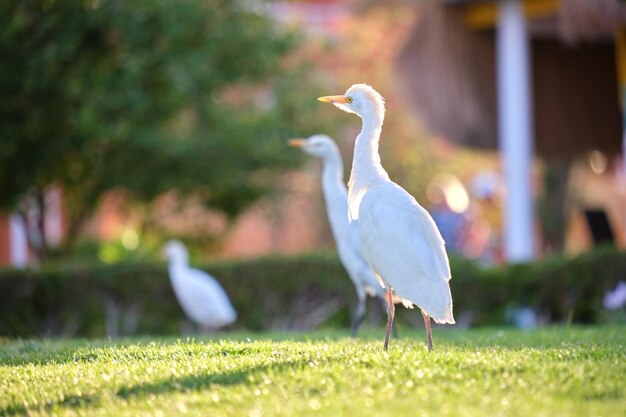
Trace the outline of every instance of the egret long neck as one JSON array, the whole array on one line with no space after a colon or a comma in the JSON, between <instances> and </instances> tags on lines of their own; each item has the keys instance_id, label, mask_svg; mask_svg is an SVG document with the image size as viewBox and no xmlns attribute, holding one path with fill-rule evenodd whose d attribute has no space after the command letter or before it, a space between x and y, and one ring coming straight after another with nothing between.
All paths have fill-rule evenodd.
<instances>
[{"instance_id":1,"label":"egret long neck","mask_svg":"<svg viewBox=\"0 0 626 417\"><path fill-rule=\"evenodd\" d=\"M168 265L169 274L171 280L175 280L175 277L179 277L179 272L184 271L189 268L188 259L186 255L182 255L178 255L173 257L169 260Z\"/></svg>"},{"instance_id":2,"label":"egret long neck","mask_svg":"<svg viewBox=\"0 0 626 417\"><path fill-rule=\"evenodd\" d=\"M379 142L382 126L371 125L364 123L361 131L357 137L355 144L354 155L351 174L351 182L354 181L356 185L365 185L388 178L387 174L381 164L379 153Z\"/></svg>"},{"instance_id":3,"label":"egret long neck","mask_svg":"<svg viewBox=\"0 0 626 417\"><path fill-rule=\"evenodd\" d=\"M336 240L343 234L348 225L346 219L348 207L347 200L347 191L345 183L343 181L343 163L339 154L333 158L329 158L323 161L322 180L322 186L327 212L332 233Z\"/></svg>"},{"instance_id":4,"label":"egret long neck","mask_svg":"<svg viewBox=\"0 0 626 417\"><path fill-rule=\"evenodd\" d=\"M377 183L389 180L389 176L382 166L378 150L379 148L379 141L382 128L382 123L376 119L372 119L364 117L361 131L356 139L350 179L348 184L349 194L348 201L349 207L350 219L358 219L358 208L360 202L368 188Z\"/></svg>"}]
</instances>

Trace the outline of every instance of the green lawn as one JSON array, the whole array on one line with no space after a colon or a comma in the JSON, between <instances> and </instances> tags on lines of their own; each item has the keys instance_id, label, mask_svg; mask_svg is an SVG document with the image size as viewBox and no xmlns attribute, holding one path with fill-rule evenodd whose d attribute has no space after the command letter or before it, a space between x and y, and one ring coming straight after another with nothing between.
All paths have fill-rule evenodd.
<instances>
[{"instance_id":1,"label":"green lawn","mask_svg":"<svg viewBox=\"0 0 626 417\"><path fill-rule=\"evenodd\" d=\"M54 415L171 416L175 415L220 416L436 416L626 416L626 326L571 328L557 327L528 332L506 329L459 330L434 328L435 352L426 352L423 333L401 329L402 339L392 340L388 354L382 351L382 330L370 331L355 341L338 332L297 334L222 334L209 338L184 339L148 338L112 341L2 341L0 345L0 415Z\"/></svg>"}]
</instances>

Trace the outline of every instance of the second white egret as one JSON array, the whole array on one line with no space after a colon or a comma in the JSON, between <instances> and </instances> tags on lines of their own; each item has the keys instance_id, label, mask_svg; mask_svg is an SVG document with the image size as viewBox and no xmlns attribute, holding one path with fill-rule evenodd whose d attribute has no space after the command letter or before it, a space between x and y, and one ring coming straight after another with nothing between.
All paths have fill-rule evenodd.
<instances>
[{"instance_id":1,"label":"second white egret","mask_svg":"<svg viewBox=\"0 0 626 417\"><path fill-rule=\"evenodd\" d=\"M322 161L322 187L328 218L340 260L354 285L357 293L357 306L353 321L352 336L356 336L366 314L366 303L367 295L379 297L385 308L387 303L385 291L376 279L361 251L359 226L357 222L348 222L347 188L343 180L343 161L338 147L332 139L325 135L315 135L305 139L293 139L289 141L289 145L301 148L306 153Z\"/></svg>"}]
</instances>

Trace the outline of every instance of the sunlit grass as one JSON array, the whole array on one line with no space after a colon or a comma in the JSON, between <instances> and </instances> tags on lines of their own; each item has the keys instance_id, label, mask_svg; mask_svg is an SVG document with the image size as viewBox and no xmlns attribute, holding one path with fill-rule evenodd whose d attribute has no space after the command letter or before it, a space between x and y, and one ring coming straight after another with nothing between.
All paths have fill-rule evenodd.
<instances>
[{"instance_id":1,"label":"sunlit grass","mask_svg":"<svg viewBox=\"0 0 626 417\"><path fill-rule=\"evenodd\" d=\"M178 340L174 338L147 338L112 341L8 341L0 346L0 415L104 415L127 416L145 415L252 416L524 416L626 416L626 327L570 328L555 327L529 332L506 329L483 329L466 331L435 329L435 352L426 352L423 332L401 330L403 338L392 341L388 354L382 351L382 331L370 330L356 341L337 331L306 333L237 333Z\"/></svg>"}]
</instances>

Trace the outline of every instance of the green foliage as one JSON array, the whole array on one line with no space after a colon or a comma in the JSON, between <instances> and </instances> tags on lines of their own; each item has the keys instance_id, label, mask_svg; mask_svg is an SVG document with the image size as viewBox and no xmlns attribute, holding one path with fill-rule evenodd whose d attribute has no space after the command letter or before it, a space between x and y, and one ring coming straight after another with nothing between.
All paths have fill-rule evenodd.
<instances>
[{"instance_id":1,"label":"green foliage","mask_svg":"<svg viewBox=\"0 0 626 417\"><path fill-rule=\"evenodd\" d=\"M113 265L48 265L41 270L0 270L0 335L27 337L38 335L67 335L102 336L117 328L117 334L166 334L177 333L184 318L171 289L165 265L142 262L127 262ZM604 293L613 288L618 280L626 275L626 253L606 249L585 254L572 258L551 258L531 264L522 264L496 269L483 269L473 262L459 258L452 258L452 278L451 282L455 315L458 321L478 325L507 323L506 310L513 307L530 306L551 322L598 323L607 317L601 305ZM303 257L273 258L232 262L217 262L201 266L217 278L230 296L239 316L235 327L256 330L297 328L312 310L331 300L337 300L339 308L327 320L325 326L348 327L355 301L354 289L336 256L312 255ZM397 308L397 316L402 330L408 325L419 325L421 319L416 311ZM133 313L137 318L136 326L128 327L124 324ZM377 300L370 300L370 311L379 308ZM113 306L118 313L112 316L110 310Z\"/></svg>"},{"instance_id":2,"label":"green foliage","mask_svg":"<svg viewBox=\"0 0 626 417\"><path fill-rule=\"evenodd\" d=\"M288 336L271 334L221 334L212 339L92 341L14 341L0 346L0 415L100 415L133 416L139 415L244 416L410 416L554 416L620 416L626 413L625 361L626 334L624 327L568 328L556 327L532 332L491 329L460 331L435 330L435 350L429 353L425 350L423 332L411 332L399 340L393 340L388 353L383 352L380 334L351 340L344 334L308 333Z\"/></svg>"},{"instance_id":3,"label":"green foliage","mask_svg":"<svg viewBox=\"0 0 626 417\"><path fill-rule=\"evenodd\" d=\"M539 262L517 264L495 269L476 270L468 274L464 272L475 267L469 265L453 270L452 290L463 297L455 297L455 308L461 301L461 311L471 311L475 323L485 324L501 322L508 307L530 306L550 321L564 323L571 321L586 323L598 322L603 314L602 300L605 293L614 288L618 281L626 276L626 253L607 247L584 253L575 257L557 256L547 257Z\"/></svg>"},{"instance_id":4,"label":"green foliage","mask_svg":"<svg viewBox=\"0 0 626 417\"><path fill-rule=\"evenodd\" d=\"M210 207L233 216L274 186L276 175L299 162L299 155L284 151L284 141L291 136L309 134L320 128L312 115L318 107L314 99L318 94L310 67L289 65L284 58L298 46L298 37L261 15L247 10L242 2L217 0L199 1L136 0L64 1L7 0L0 4L0 53L4 58L0 64L0 207L14 208L28 192L54 184L62 185L70 222L78 222L89 214L105 191L123 187L138 201L148 201L169 188L200 197Z\"/></svg>"},{"instance_id":5,"label":"green foliage","mask_svg":"<svg viewBox=\"0 0 626 417\"><path fill-rule=\"evenodd\" d=\"M124 313L138 308L140 318L135 333L165 334L178 332L184 316L177 303L170 285L165 264L130 262L112 265L49 265L41 271L6 269L0 272L0 335L24 336L42 334L51 334L96 336L105 334L107 305L115 304ZM352 299L354 290L336 256L308 256L300 258L269 258L252 261L214 263L202 267L218 279L229 295L239 315L237 326L258 330L277 326L284 327L308 312L299 312L300 303L313 299L318 304L331 297L340 297L346 306Z\"/></svg>"}]
</instances>

